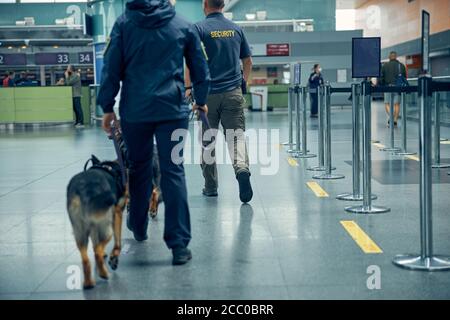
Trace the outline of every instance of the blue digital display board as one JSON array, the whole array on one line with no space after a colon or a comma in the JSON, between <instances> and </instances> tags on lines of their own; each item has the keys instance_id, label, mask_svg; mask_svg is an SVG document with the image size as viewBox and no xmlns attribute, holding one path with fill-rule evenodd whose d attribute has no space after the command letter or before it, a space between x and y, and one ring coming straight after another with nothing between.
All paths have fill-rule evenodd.
<instances>
[{"instance_id":1,"label":"blue digital display board","mask_svg":"<svg viewBox=\"0 0 450 320\"><path fill-rule=\"evenodd\" d=\"M27 63L26 54L0 54L0 65L10 65L8 66L17 65L26 65Z\"/></svg>"},{"instance_id":2,"label":"blue digital display board","mask_svg":"<svg viewBox=\"0 0 450 320\"><path fill-rule=\"evenodd\" d=\"M368 37L364 38L352 38L352 78L362 78L377 77L377 78L381 76L381 38L377 37Z\"/></svg>"},{"instance_id":3,"label":"blue digital display board","mask_svg":"<svg viewBox=\"0 0 450 320\"><path fill-rule=\"evenodd\" d=\"M78 63L81 64L93 64L94 62L93 53L92 51L90 52L82 52L78 53Z\"/></svg>"},{"instance_id":4,"label":"blue digital display board","mask_svg":"<svg viewBox=\"0 0 450 320\"><path fill-rule=\"evenodd\" d=\"M65 64L69 64L70 62L69 57L69 53L56 53L45 52L41 53L36 53L35 56L35 64L38 65L52 65Z\"/></svg>"}]
</instances>

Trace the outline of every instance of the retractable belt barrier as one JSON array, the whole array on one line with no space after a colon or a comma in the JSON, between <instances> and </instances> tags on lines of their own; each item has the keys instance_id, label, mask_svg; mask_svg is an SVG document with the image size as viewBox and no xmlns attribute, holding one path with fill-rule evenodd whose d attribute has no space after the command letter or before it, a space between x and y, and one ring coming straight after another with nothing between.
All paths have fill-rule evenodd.
<instances>
[{"instance_id":1,"label":"retractable belt barrier","mask_svg":"<svg viewBox=\"0 0 450 320\"><path fill-rule=\"evenodd\" d=\"M283 143L281 144L289 146L289 149L291 149L293 145L293 113L294 93L294 87L289 87L288 90L288 122L289 124L288 141Z\"/></svg>"},{"instance_id":2,"label":"retractable belt barrier","mask_svg":"<svg viewBox=\"0 0 450 320\"><path fill-rule=\"evenodd\" d=\"M300 112L301 114L300 107L301 102L300 91L300 87L296 85L293 89L294 94L292 98L291 103L293 102L292 107L291 105L292 111L295 109L295 130L296 134L295 138L295 142L294 146L290 148L287 152L291 154L293 158L294 157L297 157L301 152L301 139L300 118Z\"/></svg>"},{"instance_id":3,"label":"retractable belt barrier","mask_svg":"<svg viewBox=\"0 0 450 320\"><path fill-rule=\"evenodd\" d=\"M325 136L324 132L325 126L324 127L325 114L324 105L325 93L325 89L323 85L322 85L317 88L318 110L318 164L319 165L307 168L307 170L312 171L326 171L325 162L325 150L324 146L325 142L324 143ZM333 171L336 168L332 168Z\"/></svg>"},{"instance_id":4,"label":"retractable belt barrier","mask_svg":"<svg viewBox=\"0 0 450 320\"><path fill-rule=\"evenodd\" d=\"M441 163L440 144L441 143L440 132L441 113L440 110L440 94L438 91L434 93L434 134L433 138L434 152L434 157L432 167L437 169L446 168L450 168L450 164ZM445 86L441 88L445 90ZM438 86L434 87L438 89Z\"/></svg>"},{"instance_id":5,"label":"retractable belt barrier","mask_svg":"<svg viewBox=\"0 0 450 320\"><path fill-rule=\"evenodd\" d=\"M325 171L324 173L315 175L312 177L315 179L327 180L342 179L346 176L339 174L332 174L332 155L331 132L331 86L328 84L323 86L323 99L321 108L323 112L323 117L321 117L324 122L324 133L322 133L324 141L323 145L324 149L324 163L319 163L319 166L323 166L324 170L320 171Z\"/></svg>"},{"instance_id":6,"label":"retractable belt barrier","mask_svg":"<svg viewBox=\"0 0 450 320\"><path fill-rule=\"evenodd\" d=\"M419 153L420 159L420 227L421 249L420 254L412 255L398 255L393 259L393 263L397 266L413 270L435 271L442 270L450 270L450 256L439 256L434 254L433 247L432 203L432 136L432 110L431 106L432 92L445 91L450 91L450 83L439 83L433 82L431 77L422 75L419 79L418 94L420 101L420 129L419 133L420 141L419 145L420 149Z\"/></svg>"},{"instance_id":7,"label":"retractable belt barrier","mask_svg":"<svg viewBox=\"0 0 450 320\"><path fill-rule=\"evenodd\" d=\"M361 119L360 114L360 106L361 84L353 83L350 89L352 94L352 147L353 151L352 168L352 177L353 189L352 193L346 193L338 195L337 198L339 200L352 201L363 201L363 196L361 193L360 179L361 173L361 154L360 147L361 143L360 134L360 123ZM376 196L372 195L372 200L376 199Z\"/></svg>"},{"instance_id":8,"label":"retractable belt barrier","mask_svg":"<svg viewBox=\"0 0 450 320\"><path fill-rule=\"evenodd\" d=\"M346 207L345 210L352 213L363 214L371 214L388 212L391 210L386 207L372 205L373 196L371 190L372 171L371 154L371 102L372 98L371 83L365 80L362 84L363 110L363 204L356 206Z\"/></svg>"},{"instance_id":9,"label":"retractable belt barrier","mask_svg":"<svg viewBox=\"0 0 450 320\"><path fill-rule=\"evenodd\" d=\"M302 87L296 86L294 90L294 95L291 101L295 101L292 105L295 105L296 114L296 141L295 148L288 150L292 157L297 158L312 158L317 156L308 152L307 145L307 95L308 91L306 87Z\"/></svg>"}]
</instances>

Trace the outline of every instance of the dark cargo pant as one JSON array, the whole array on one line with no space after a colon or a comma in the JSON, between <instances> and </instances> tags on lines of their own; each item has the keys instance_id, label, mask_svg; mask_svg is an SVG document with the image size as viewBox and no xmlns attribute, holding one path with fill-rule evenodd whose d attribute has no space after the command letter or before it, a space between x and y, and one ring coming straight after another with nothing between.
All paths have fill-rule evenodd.
<instances>
[{"instance_id":1,"label":"dark cargo pant","mask_svg":"<svg viewBox=\"0 0 450 320\"><path fill-rule=\"evenodd\" d=\"M245 122L244 107L245 101L240 87L228 92L216 94L210 94L207 99L208 113L208 118L211 128L217 130L220 123L223 128L234 170L236 175L242 172L249 172L249 162L247 149L244 132L245 132ZM217 170L214 151L205 151L204 149L202 159L202 169L205 182L205 191L216 191L218 187L218 181ZM227 135L227 130L233 130L233 136ZM208 159L209 155L214 159Z\"/></svg>"},{"instance_id":2,"label":"dark cargo pant","mask_svg":"<svg viewBox=\"0 0 450 320\"><path fill-rule=\"evenodd\" d=\"M128 151L128 158L130 167L129 176L130 208L130 223L134 231L141 235L147 234L149 199L152 191L153 157L153 139L155 135L161 174L161 189L164 196L165 215L164 240L169 248L187 247L191 238L191 228L184 168L183 164L174 162L172 156L172 150L179 145L180 141L172 141L172 133L178 129L188 130L188 119L184 119L154 123L128 123L122 119L121 124L124 138ZM180 151L180 156L183 157L183 147Z\"/></svg>"}]
</instances>

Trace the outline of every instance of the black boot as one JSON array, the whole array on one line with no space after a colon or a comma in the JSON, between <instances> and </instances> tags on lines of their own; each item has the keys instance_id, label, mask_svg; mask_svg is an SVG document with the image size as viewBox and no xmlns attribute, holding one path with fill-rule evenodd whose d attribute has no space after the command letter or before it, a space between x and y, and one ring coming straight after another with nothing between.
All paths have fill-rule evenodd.
<instances>
[{"instance_id":1,"label":"black boot","mask_svg":"<svg viewBox=\"0 0 450 320\"><path fill-rule=\"evenodd\" d=\"M237 176L237 178L239 185L239 193L240 199L243 203L247 203L252 200L253 194L253 193L250 181L250 173L245 171L242 171L244 172L240 172Z\"/></svg>"},{"instance_id":2,"label":"black boot","mask_svg":"<svg viewBox=\"0 0 450 320\"><path fill-rule=\"evenodd\" d=\"M192 254L190 250L188 248L178 247L179 248L174 248L172 249L173 259L172 264L175 265L181 265L185 264L190 260L192 259Z\"/></svg>"}]
</instances>

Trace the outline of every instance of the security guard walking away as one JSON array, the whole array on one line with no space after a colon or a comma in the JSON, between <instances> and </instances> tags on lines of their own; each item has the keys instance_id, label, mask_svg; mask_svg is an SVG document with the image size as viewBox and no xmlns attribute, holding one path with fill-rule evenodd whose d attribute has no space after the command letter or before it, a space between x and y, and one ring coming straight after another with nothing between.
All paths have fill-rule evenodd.
<instances>
[{"instance_id":1,"label":"security guard walking away","mask_svg":"<svg viewBox=\"0 0 450 320\"><path fill-rule=\"evenodd\" d=\"M196 24L197 29L206 51L211 77L211 87L207 102L208 106L208 117L211 127L217 130L220 122L224 130L233 163L234 170L239 184L240 196L241 201L245 203L252 199L253 193L250 181L249 163L245 138L245 132L244 99L242 93L242 76L247 83L252 67L251 52L247 41L241 28L231 21L225 18L222 12L224 7L224 0L203 0L203 7L206 19ZM205 187L202 193L207 196L217 196L218 183L217 170L214 153L208 150L204 152L202 159L202 169L205 180ZM206 153L212 157L212 161L204 161ZM187 71L186 84L189 88L190 82ZM230 131L234 133L232 137L227 136ZM243 73L241 69L241 59L243 67Z\"/></svg>"},{"instance_id":2,"label":"security guard walking away","mask_svg":"<svg viewBox=\"0 0 450 320\"><path fill-rule=\"evenodd\" d=\"M127 221L127 225L137 241L147 240L148 213L152 182L153 137L156 137L161 173L161 185L165 206L165 219L164 240L173 253L173 264L183 264L192 258L191 251L187 248L191 238L190 219L184 169L183 164L170 156L174 147L180 148L180 141L172 141L172 133L178 129L188 130L188 117L190 110L184 99L183 57L191 70L197 105L193 107L207 110L205 105L210 81L207 63L197 34L192 25L176 15L174 8L167 0L132 0L126 4L126 11L117 19L111 33L109 45L105 52L100 91L97 100L104 110L103 125L105 132L110 133L110 123L116 118L113 109L116 95L122 82L119 112L124 139L127 146L130 168L129 176L130 212ZM182 150L178 155L182 157Z\"/></svg>"}]
</instances>

